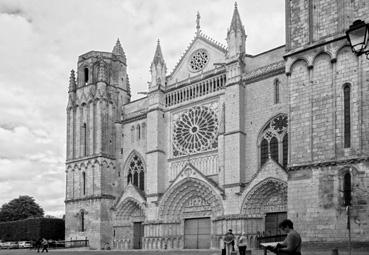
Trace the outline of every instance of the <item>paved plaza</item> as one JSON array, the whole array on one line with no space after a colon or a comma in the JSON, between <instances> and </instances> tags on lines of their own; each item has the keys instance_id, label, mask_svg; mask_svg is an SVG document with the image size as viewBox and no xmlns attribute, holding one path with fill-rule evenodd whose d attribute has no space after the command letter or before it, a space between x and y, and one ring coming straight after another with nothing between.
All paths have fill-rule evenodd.
<instances>
[{"instance_id":1,"label":"paved plaza","mask_svg":"<svg viewBox=\"0 0 369 255\"><path fill-rule=\"evenodd\" d=\"M194 255L192 254L201 255L219 255L221 254L220 250L182 250L162 251L154 250L156 251L138 250L112 251L96 251L76 249L58 249L56 250L52 249L48 252L52 254L65 255L98 255L102 254L107 255L107 254L116 255L153 255ZM33 254L37 254L36 250L0 250L0 255L16 255ZM302 255L331 255L333 251L329 250L303 250ZM369 250L363 249L354 249L351 254L354 255L369 255ZM262 250L253 250L251 254L254 255L262 255L264 254ZM338 255L349 255L348 250L339 250ZM274 254L269 252L268 252L268 255Z\"/></svg>"}]
</instances>

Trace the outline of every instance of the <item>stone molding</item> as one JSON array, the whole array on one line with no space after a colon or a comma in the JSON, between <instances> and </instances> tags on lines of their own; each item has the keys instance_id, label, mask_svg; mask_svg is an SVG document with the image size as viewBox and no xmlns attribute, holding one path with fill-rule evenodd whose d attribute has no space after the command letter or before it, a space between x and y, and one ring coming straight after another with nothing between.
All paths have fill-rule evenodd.
<instances>
[{"instance_id":1,"label":"stone molding","mask_svg":"<svg viewBox=\"0 0 369 255\"><path fill-rule=\"evenodd\" d=\"M335 160L322 162L315 162L304 164L299 165L291 166L288 167L288 172L302 170L300 169L315 168L324 167L340 165L348 165L355 164L363 162L369 162L369 157L354 157L356 158L351 158L339 160Z\"/></svg>"},{"instance_id":2,"label":"stone molding","mask_svg":"<svg viewBox=\"0 0 369 255\"><path fill-rule=\"evenodd\" d=\"M81 201L96 200L106 199L113 200L115 199L115 196L107 194L101 194L103 195L98 195L88 196L81 198L74 199L70 199L63 201L66 203L79 202Z\"/></svg>"},{"instance_id":3,"label":"stone molding","mask_svg":"<svg viewBox=\"0 0 369 255\"><path fill-rule=\"evenodd\" d=\"M259 80L265 79L275 75L284 73L285 67L285 62L283 59L282 61L276 62L259 68L251 71L243 75L242 80L247 83L251 83L255 82Z\"/></svg>"}]
</instances>

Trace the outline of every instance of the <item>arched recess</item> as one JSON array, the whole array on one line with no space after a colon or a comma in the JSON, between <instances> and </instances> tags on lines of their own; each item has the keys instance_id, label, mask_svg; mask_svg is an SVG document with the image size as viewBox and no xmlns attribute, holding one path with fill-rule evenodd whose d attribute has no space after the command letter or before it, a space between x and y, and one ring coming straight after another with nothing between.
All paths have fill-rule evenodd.
<instances>
[{"instance_id":1,"label":"arched recess","mask_svg":"<svg viewBox=\"0 0 369 255\"><path fill-rule=\"evenodd\" d=\"M221 198L209 185L202 181L191 177L189 177L182 180L168 190L161 200L159 208L159 217L164 220L174 221L179 220L185 217L215 217L223 214L223 207Z\"/></svg>"},{"instance_id":2,"label":"arched recess","mask_svg":"<svg viewBox=\"0 0 369 255\"><path fill-rule=\"evenodd\" d=\"M135 219L137 220L145 217L145 211L143 207L142 208L142 203L131 197L129 197L125 199L116 207L116 210L115 217L117 221L132 221L130 220Z\"/></svg>"},{"instance_id":3,"label":"arched recess","mask_svg":"<svg viewBox=\"0 0 369 255\"><path fill-rule=\"evenodd\" d=\"M249 217L264 217L266 213L287 212L287 182L274 178L270 177L261 181L252 188L245 197L241 209L241 214L245 215Z\"/></svg>"}]
</instances>

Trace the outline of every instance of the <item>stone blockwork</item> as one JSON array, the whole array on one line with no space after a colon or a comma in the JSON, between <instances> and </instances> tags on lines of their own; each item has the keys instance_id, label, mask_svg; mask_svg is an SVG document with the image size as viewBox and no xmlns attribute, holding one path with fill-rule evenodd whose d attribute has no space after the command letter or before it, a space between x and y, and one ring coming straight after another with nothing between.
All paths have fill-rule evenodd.
<instances>
[{"instance_id":1,"label":"stone blockwork","mask_svg":"<svg viewBox=\"0 0 369 255\"><path fill-rule=\"evenodd\" d=\"M351 175L352 198L351 215L352 240L359 242L368 242L368 185L369 166L368 161L368 131L367 127L368 103L368 71L369 63L364 57L358 57L353 54L343 33L354 19L368 20L369 4L365 1L338 1L323 0L319 1L287 1L287 39L288 51L285 56L287 79L290 100L289 123L290 140L288 190L288 215L293 221L305 241L316 242L340 242L347 239L347 216L343 196L345 172ZM344 104L344 88L349 88L349 100ZM299 33L298 27L307 27L307 33ZM304 8L298 9L302 4L309 5Z\"/></svg>"}]
</instances>

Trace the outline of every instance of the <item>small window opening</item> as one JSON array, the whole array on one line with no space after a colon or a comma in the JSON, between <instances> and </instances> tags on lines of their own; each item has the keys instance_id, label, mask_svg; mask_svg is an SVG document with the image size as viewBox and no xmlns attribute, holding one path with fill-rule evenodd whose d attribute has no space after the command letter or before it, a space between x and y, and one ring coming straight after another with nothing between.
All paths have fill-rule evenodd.
<instances>
[{"instance_id":1,"label":"small window opening","mask_svg":"<svg viewBox=\"0 0 369 255\"><path fill-rule=\"evenodd\" d=\"M344 205L346 206L350 206L351 204L351 175L349 172L344 175Z\"/></svg>"},{"instance_id":2,"label":"small window opening","mask_svg":"<svg viewBox=\"0 0 369 255\"><path fill-rule=\"evenodd\" d=\"M84 68L84 80L85 84L87 84L89 80L89 69L88 68Z\"/></svg>"},{"instance_id":3,"label":"small window opening","mask_svg":"<svg viewBox=\"0 0 369 255\"><path fill-rule=\"evenodd\" d=\"M81 232L85 232L85 216L84 218L85 214L84 211L81 211Z\"/></svg>"},{"instance_id":4,"label":"small window opening","mask_svg":"<svg viewBox=\"0 0 369 255\"><path fill-rule=\"evenodd\" d=\"M351 124L350 117L351 119L350 112L350 85L346 84L344 87L344 131L344 148L348 148L351 147Z\"/></svg>"},{"instance_id":5,"label":"small window opening","mask_svg":"<svg viewBox=\"0 0 369 255\"><path fill-rule=\"evenodd\" d=\"M86 173L84 172L82 173L83 185L83 195L87 194L86 193Z\"/></svg>"}]
</instances>

